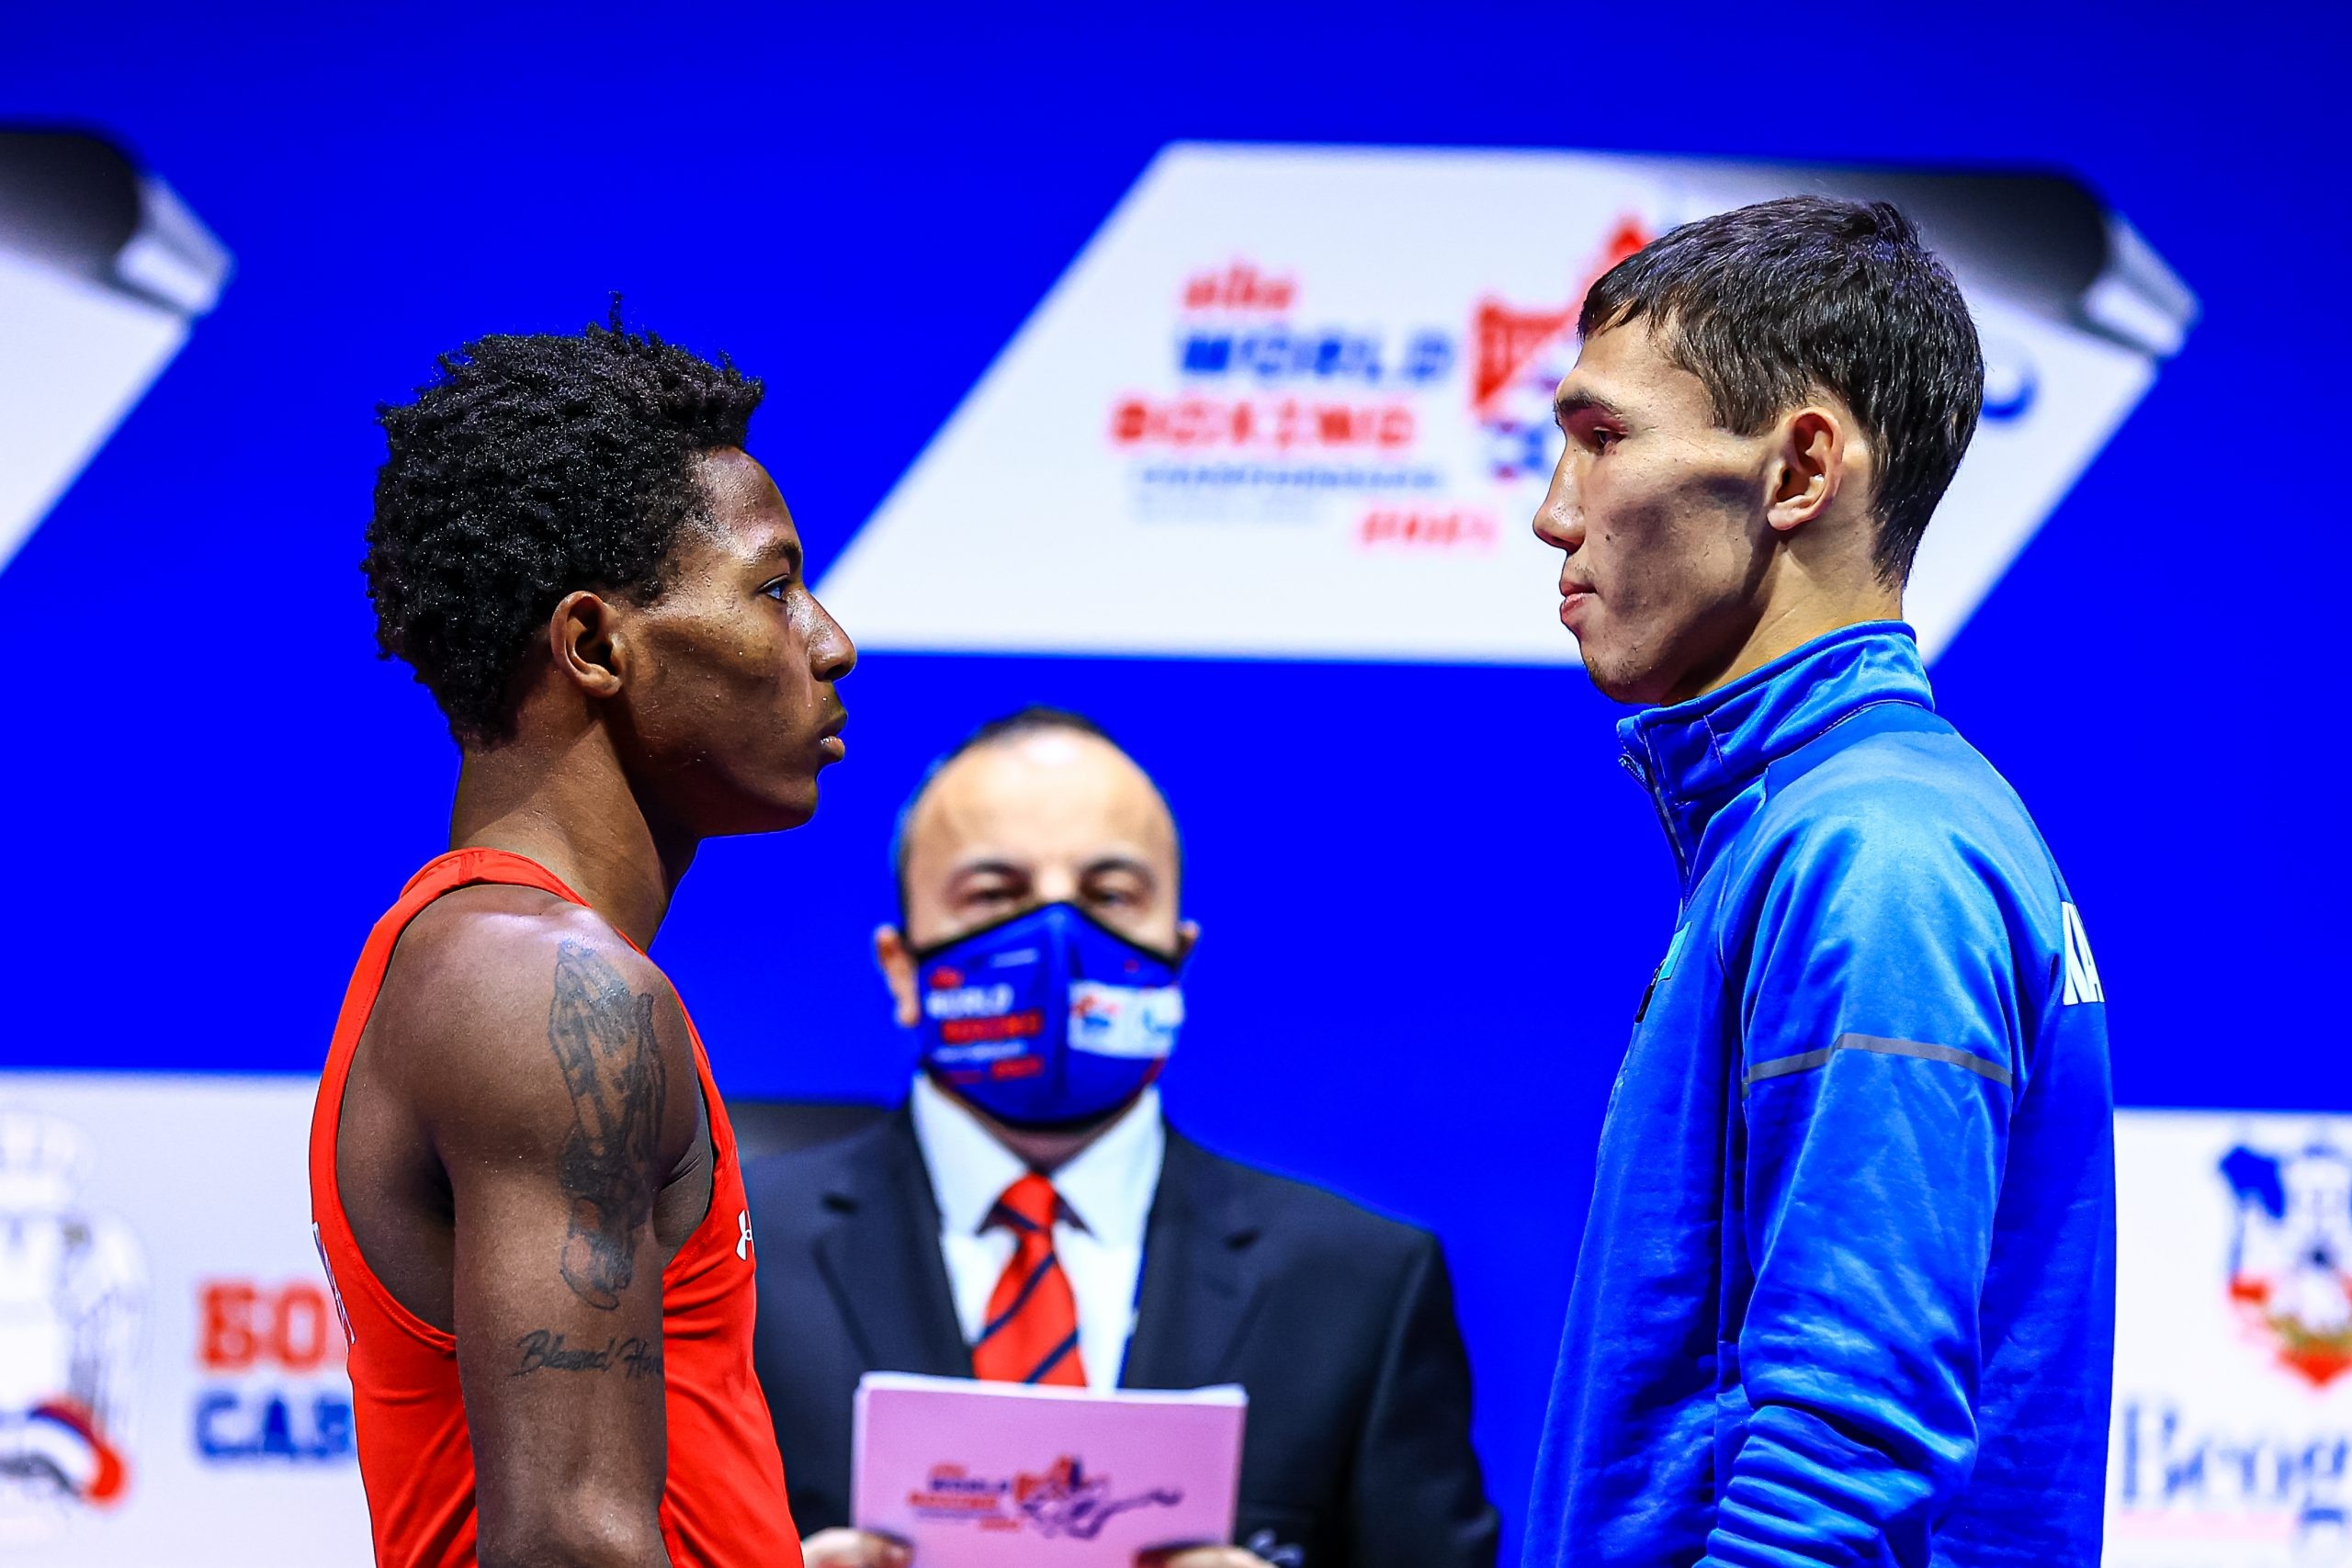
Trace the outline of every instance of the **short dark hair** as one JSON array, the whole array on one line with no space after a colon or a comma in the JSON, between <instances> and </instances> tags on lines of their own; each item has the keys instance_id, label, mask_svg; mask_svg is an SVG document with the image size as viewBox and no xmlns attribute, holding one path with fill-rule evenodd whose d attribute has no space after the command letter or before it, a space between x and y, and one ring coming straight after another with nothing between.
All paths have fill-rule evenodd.
<instances>
[{"instance_id":1,"label":"short dark hair","mask_svg":"<svg viewBox=\"0 0 2352 1568\"><path fill-rule=\"evenodd\" d=\"M985 747L1011 742L1033 734L1059 731L1098 739L1133 761L1132 755L1100 724L1081 714L1051 705L1033 704L1012 713L982 723L929 764L898 812L890 845L890 865L902 920L906 905L905 874L910 829L915 811L938 775L967 753ZM1166 807L1166 797L1149 773L1137 763ZM1180 875L1182 859L1182 829L1176 830L1176 846ZM1169 810L1172 829L1175 818Z\"/></svg>"},{"instance_id":2,"label":"short dark hair","mask_svg":"<svg viewBox=\"0 0 2352 1568\"><path fill-rule=\"evenodd\" d=\"M564 595L584 588L649 603L664 590L663 570L684 524L707 513L693 463L704 452L741 446L764 389L722 356L715 363L623 323L616 300L608 323L573 335L485 335L438 359L438 376L409 403L379 405L390 452L378 475L364 570L377 611L379 654L406 660L436 700L459 744L492 745L513 738L519 695L515 682L528 648Z\"/></svg>"},{"instance_id":3,"label":"short dark hair","mask_svg":"<svg viewBox=\"0 0 2352 1568\"><path fill-rule=\"evenodd\" d=\"M1668 355L1706 384L1719 424L1749 434L1822 389L1851 409L1876 455L1871 498L1879 526L1872 563L1883 580L1897 585L1907 577L1922 535L1973 437L1982 403L1984 366L1974 325L1952 275L1923 243L1914 221L1891 204L1799 196L1758 203L1679 226L1611 269L1589 288L1578 328L1585 338L1645 318Z\"/></svg>"}]
</instances>

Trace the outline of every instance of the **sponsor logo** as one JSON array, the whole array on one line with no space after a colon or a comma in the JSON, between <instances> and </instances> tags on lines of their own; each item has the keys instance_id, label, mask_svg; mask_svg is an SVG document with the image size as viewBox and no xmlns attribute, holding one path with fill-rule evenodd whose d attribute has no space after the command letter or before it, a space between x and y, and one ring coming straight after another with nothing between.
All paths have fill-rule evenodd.
<instances>
[{"instance_id":1,"label":"sponsor logo","mask_svg":"<svg viewBox=\"0 0 2352 1568\"><path fill-rule=\"evenodd\" d=\"M2245 1545L2262 1541L2294 1545L2298 1562L2340 1562L2352 1556L2351 1431L2198 1420L2172 1400L2134 1398L2123 1401L2118 1409L2117 1439L2110 1462L2127 1538L2213 1539Z\"/></svg>"},{"instance_id":2,"label":"sponsor logo","mask_svg":"<svg viewBox=\"0 0 2352 1568\"><path fill-rule=\"evenodd\" d=\"M1243 449L1280 454L1295 451L1357 451L1379 454L1401 452L1413 446L1418 433L1414 411L1408 403L1343 402L1287 397L1277 399L1223 399L1190 396L1164 400L1131 395L1114 408L1111 428L1112 445L1122 449L1156 446L1182 450L1204 448Z\"/></svg>"},{"instance_id":3,"label":"sponsor logo","mask_svg":"<svg viewBox=\"0 0 2352 1568\"><path fill-rule=\"evenodd\" d=\"M87 1208L82 1195L93 1164L93 1143L81 1129L57 1117L26 1111L0 1111L0 1540L44 1540L76 1514L116 1506L125 1498L133 1477L124 1438L148 1283L142 1248L120 1221Z\"/></svg>"},{"instance_id":4,"label":"sponsor logo","mask_svg":"<svg viewBox=\"0 0 2352 1568\"><path fill-rule=\"evenodd\" d=\"M750 1260L753 1247L753 1231L747 1207L739 1213L740 1235L735 1250L739 1259Z\"/></svg>"},{"instance_id":5,"label":"sponsor logo","mask_svg":"<svg viewBox=\"0 0 2352 1568\"><path fill-rule=\"evenodd\" d=\"M2105 1001L2103 987L2078 908L2072 902L2063 902L2061 907L2064 944L2062 1005L2075 1005Z\"/></svg>"},{"instance_id":6,"label":"sponsor logo","mask_svg":"<svg viewBox=\"0 0 2352 1568\"><path fill-rule=\"evenodd\" d=\"M2345 1125L2335 1120L2120 1111L2118 1120L2120 1282L2116 1397L2109 1453L2109 1563L2136 1568L2195 1562L2276 1568L2352 1564L2352 1160L2345 1154Z\"/></svg>"},{"instance_id":7,"label":"sponsor logo","mask_svg":"<svg viewBox=\"0 0 2352 1568\"><path fill-rule=\"evenodd\" d=\"M954 1020L943 1023L939 1032L943 1043L950 1046L1033 1038L1043 1032L1044 1020L1041 1012L1032 1010L996 1017ZM949 1059L943 1051L942 1059Z\"/></svg>"},{"instance_id":8,"label":"sponsor logo","mask_svg":"<svg viewBox=\"0 0 2352 1568\"><path fill-rule=\"evenodd\" d=\"M972 1519L978 1521L997 1521L1000 1528L1017 1528L1017 1523L1006 1519L1003 1501L1011 1487L1010 1481L974 1476L962 1464L944 1463L933 1466L922 1486L910 1493L907 1503L919 1517L935 1520Z\"/></svg>"},{"instance_id":9,"label":"sponsor logo","mask_svg":"<svg viewBox=\"0 0 2352 1568\"><path fill-rule=\"evenodd\" d=\"M1493 551L1500 536L1497 519L1491 512L1479 507L1374 508L1364 514L1356 526L1355 542L1359 548L1376 551Z\"/></svg>"},{"instance_id":10,"label":"sponsor logo","mask_svg":"<svg viewBox=\"0 0 2352 1568\"><path fill-rule=\"evenodd\" d=\"M1182 292L1182 306L1187 311L1216 310L1279 312L1288 310L1298 291L1295 277L1288 275L1274 276L1263 275L1249 261L1236 261L1222 271L1197 272L1186 280Z\"/></svg>"},{"instance_id":11,"label":"sponsor logo","mask_svg":"<svg viewBox=\"0 0 2352 1568\"><path fill-rule=\"evenodd\" d=\"M319 1282L304 1279L273 1284L234 1277L198 1283L197 1363L203 1380L194 1396L191 1421L193 1447L207 1464L236 1465L349 1462L356 1457L352 1404L343 1370L346 1344L335 1302Z\"/></svg>"},{"instance_id":12,"label":"sponsor logo","mask_svg":"<svg viewBox=\"0 0 2352 1568\"><path fill-rule=\"evenodd\" d=\"M1112 452L1137 459L1131 474L1145 515L1204 519L1229 517L1237 502L1259 523L1305 522L1331 501L1363 504L1346 537L1358 552L1491 555L1502 536L1495 509L1448 496L1474 475L1451 468L1424 448L1430 429L1458 416L1429 396L1466 376L1467 400L1485 450L1486 477L1498 482L1546 479L1557 452L1551 394L1574 360L1576 321L1589 282L1647 242L1649 226L1628 215L1610 232L1565 306L1525 309L1487 295L1470 305L1465 334L1437 325L1374 327L1318 322L1305 313L1310 299L1296 273L1245 260L1193 274L1179 289L1171 392L1127 391L1113 401L1106 429Z\"/></svg>"},{"instance_id":13,"label":"sponsor logo","mask_svg":"<svg viewBox=\"0 0 2352 1568\"><path fill-rule=\"evenodd\" d=\"M1421 457L1430 413L1424 398L1457 374L1461 351L1456 334L1437 324L1371 327L1309 316L1308 297L1296 273L1244 259L1192 274L1178 290L1168 391L1129 390L1113 399L1105 429L1111 453L1126 459L1142 516L1217 521L1238 513L1261 524L1307 521L1326 502L1432 495L1442 486L1442 472ZM1360 529L1362 545L1437 547L1452 538L1435 525L1405 526L1415 509L1386 507L1387 520Z\"/></svg>"},{"instance_id":14,"label":"sponsor logo","mask_svg":"<svg viewBox=\"0 0 2352 1568\"><path fill-rule=\"evenodd\" d=\"M1012 1488L1015 1506L1045 1537L1091 1540L1118 1514L1156 1506L1173 1506L1183 1500L1181 1489L1154 1488L1123 1496L1113 1496L1110 1477L1087 1473L1077 1457L1062 1456L1041 1475L1019 1474Z\"/></svg>"},{"instance_id":15,"label":"sponsor logo","mask_svg":"<svg viewBox=\"0 0 2352 1568\"><path fill-rule=\"evenodd\" d=\"M934 976L933 987L923 999L925 1013L936 1020L955 1020L1000 1016L1011 1011L1015 998L1012 986L1001 982L985 985L960 985L943 988Z\"/></svg>"},{"instance_id":16,"label":"sponsor logo","mask_svg":"<svg viewBox=\"0 0 2352 1568\"><path fill-rule=\"evenodd\" d=\"M1312 525L1328 504L1361 506L1343 536L1358 554L1430 556L1494 554L1503 528L1487 484L1546 483L1559 450L1552 395L1574 362L1582 298L1595 279L1647 243L1653 228L1640 217L1625 215L1605 235L1565 303L1526 308L1488 294L1470 302L1464 328L1326 322L1308 313L1311 299L1296 271L1244 259L1191 274L1178 290L1170 390L1127 390L1112 400L1105 434L1113 455L1127 458L1139 515L1165 519ZM1474 428L1469 465L1429 439L1460 422L1455 382L1463 382ZM1493 497L1512 507L1520 496Z\"/></svg>"},{"instance_id":17,"label":"sponsor logo","mask_svg":"<svg viewBox=\"0 0 2352 1568\"><path fill-rule=\"evenodd\" d=\"M1647 156L1187 145L1166 149L824 578L826 602L874 646L911 649L1562 664L1579 657L1544 602L1556 563L1526 526L1561 450L1552 397L1579 351L1577 322L1592 281L1670 225L1805 185L1856 197L1884 195L1883 175ZM2017 222L2004 178L1954 180L1920 172L1901 177L1945 221L2004 234L1963 276L1985 353L1985 396L1980 435L1928 534L1905 605L1928 657L1938 655L2180 344L2197 307L2162 262L2080 190L2062 200L2111 236L2087 277L2075 228Z\"/></svg>"},{"instance_id":18,"label":"sponsor logo","mask_svg":"<svg viewBox=\"0 0 2352 1568\"><path fill-rule=\"evenodd\" d=\"M932 972L922 1004L928 1016L940 1021L940 1064L944 1066L988 1064L988 1077L1016 1077L1039 1070L1039 1063L1012 1060L1026 1053L1023 1043L1043 1033L1044 1014L1036 1009L1014 1010L1018 997L1014 985L1004 981L974 983L954 967L943 966ZM1035 950L996 958L995 966L1003 967L1008 957L1019 964L1035 962ZM950 1074L956 1081L974 1082L978 1073Z\"/></svg>"},{"instance_id":19,"label":"sponsor logo","mask_svg":"<svg viewBox=\"0 0 2352 1568\"><path fill-rule=\"evenodd\" d=\"M1114 1517L1138 1510L1174 1506L1183 1501L1181 1488L1148 1488L1123 1495L1115 1494L1110 1476L1087 1472L1080 1457L1062 1455L1039 1472L1017 1472L1010 1478L975 1475L961 1464L934 1464L922 1485L909 1495L909 1506L920 1518L967 1522L984 1531L1030 1531L1048 1539L1093 1541Z\"/></svg>"},{"instance_id":20,"label":"sponsor logo","mask_svg":"<svg viewBox=\"0 0 2352 1568\"><path fill-rule=\"evenodd\" d=\"M1144 1058L1163 1057L1172 1053L1175 1034L1184 1017L1182 990L1175 987L1127 987L1091 981L1073 981L1070 986L1071 1042L1079 1048L1101 1055Z\"/></svg>"},{"instance_id":21,"label":"sponsor logo","mask_svg":"<svg viewBox=\"0 0 2352 1568\"><path fill-rule=\"evenodd\" d=\"M2274 1351L2278 1366L2318 1389L2352 1371L2352 1158L2328 1143L2316 1142L2295 1153L2273 1153L2241 1145L2224 1156L2219 1169L2235 1201L2226 1290L2245 1332Z\"/></svg>"}]
</instances>

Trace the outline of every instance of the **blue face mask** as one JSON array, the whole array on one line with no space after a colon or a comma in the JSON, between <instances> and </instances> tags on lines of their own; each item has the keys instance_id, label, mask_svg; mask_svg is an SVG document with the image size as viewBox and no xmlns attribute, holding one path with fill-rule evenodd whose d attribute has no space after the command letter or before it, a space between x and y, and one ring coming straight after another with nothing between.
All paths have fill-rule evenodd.
<instances>
[{"instance_id":1,"label":"blue face mask","mask_svg":"<svg viewBox=\"0 0 2352 1568\"><path fill-rule=\"evenodd\" d=\"M1085 1121L1114 1110L1152 1082L1173 1048L1184 1009L1176 976L1182 963L1115 934L1066 902L1046 905L916 955L923 1066L938 1080L993 1116L1011 1123L1032 1126Z\"/></svg>"}]
</instances>

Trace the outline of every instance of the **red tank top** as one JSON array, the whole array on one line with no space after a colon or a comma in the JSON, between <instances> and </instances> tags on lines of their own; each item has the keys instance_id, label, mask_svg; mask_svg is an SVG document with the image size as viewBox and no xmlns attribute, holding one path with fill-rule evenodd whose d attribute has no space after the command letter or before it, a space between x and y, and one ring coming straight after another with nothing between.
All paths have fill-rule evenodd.
<instances>
[{"instance_id":1,"label":"red tank top","mask_svg":"<svg viewBox=\"0 0 2352 1568\"><path fill-rule=\"evenodd\" d=\"M395 946L409 921L439 896L483 882L535 886L578 905L586 903L537 863L506 852L475 849L442 855L418 873L368 939L345 999L320 1089L309 1148L314 1233L345 1318L360 1467L379 1568L471 1568L476 1562L475 1471L460 1391L454 1337L406 1311L368 1267L346 1221L336 1179L337 1134L346 1079ZM659 1521L675 1568L797 1568L802 1562L768 1408L753 1374L754 1271L748 1209L730 1124L690 1020L688 1026L715 1157L709 1213L662 1272L668 1467Z\"/></svg>"}]
</instances>

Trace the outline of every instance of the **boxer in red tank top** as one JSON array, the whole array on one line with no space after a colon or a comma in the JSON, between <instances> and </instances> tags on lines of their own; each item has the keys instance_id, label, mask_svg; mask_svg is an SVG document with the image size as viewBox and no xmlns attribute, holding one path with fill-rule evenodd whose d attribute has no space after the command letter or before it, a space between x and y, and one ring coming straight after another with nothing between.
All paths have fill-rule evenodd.
<instances>
[{"instance_id":1,"label":"boxer in red tank top","mask_svg":"<svg viewBox=\"0 0 2352 1568\"><path fill-rule=\"evenodd\" d=\"M309 1160L315 1231L346 1319L362 1475L382 1568L797 1568L801 1560L767 1410L752 1374L753 1242L732 1134L698 1038L666 978L644 954L702 838L795 827L814 812L819 770L842 754L835 682L853 667L854 649L807 589L794 523L769 476L741 447L760 384L618 323L581 335L488 338L468 346L413 403L381 411L391 449L379 479L367 567L384 652L407 660L447 716L462 754L449 852L418 874L365 945L322 1081Z\"/></svg>"}]
</instances>

